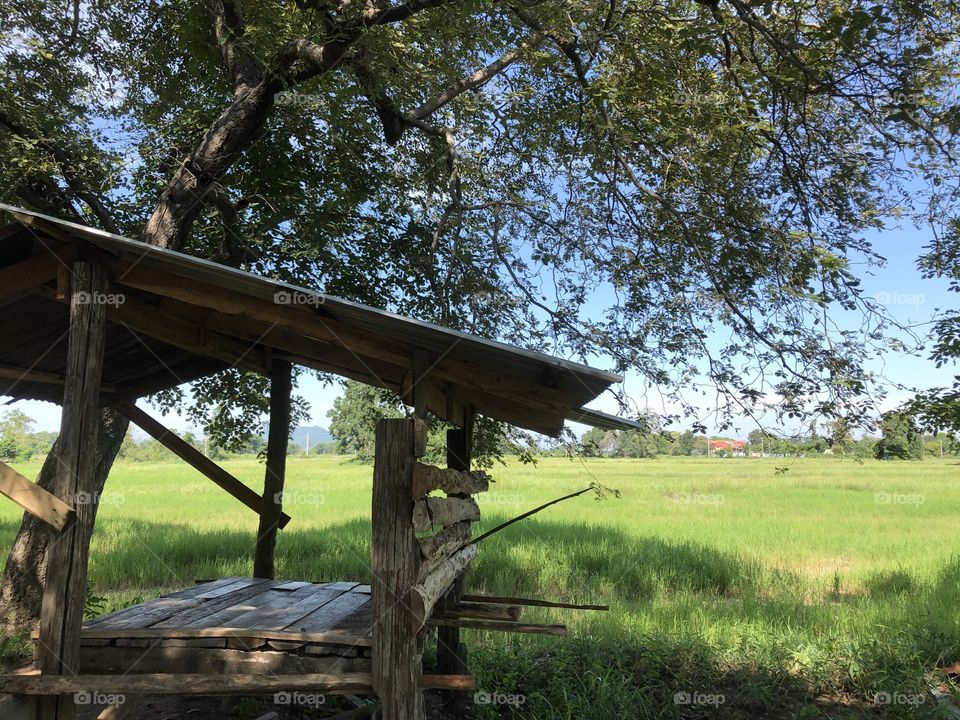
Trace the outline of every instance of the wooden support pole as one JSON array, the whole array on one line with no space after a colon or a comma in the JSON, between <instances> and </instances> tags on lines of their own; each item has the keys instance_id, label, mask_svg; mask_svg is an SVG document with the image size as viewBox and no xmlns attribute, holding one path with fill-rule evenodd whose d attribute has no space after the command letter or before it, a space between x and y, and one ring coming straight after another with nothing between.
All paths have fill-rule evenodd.
<instances>
[{"instance_id":1,"label":"wooden support pole","mask_svg":"<svg viewBox=\"0 0 960 720\"><path fill-rule=\"evenodd\" d=\"M437 671L442 674L448 673L459 674L467 672L466 646L461 642L459 627L441 626L437 632ZM462 428L447 430L447 468L466 472L470 470L472 450L473 408L468 408L465 412L465 422ZM448 711L454 715L462 714L465 708L465 696L459 693L452 693L444 699ZM445 601L445 606L459 602L464 592L464 575L459 575Z\"/></svg>"},{"instance_id":2,"label":"wooden support pole","mask_svg":"<svg viewBox=\"0 0 960 720\"><path fill-rule=\"evenodd\" d=\"M72 269L69 337L60 433L60 448L54 494L66 503L75 505L76 520L59 535L50 539L47 570L42 599L37 658L40 671L49 676L69 676L79 672L80 636L86 591L89 544L96 513L96 498L93 493L94 481L96 438L99 426L99 400L106 320L106 304L97 301L109 285L106 268L90 263L77 261ZM53 696L40 701L37 716L43 720L71 720L75 713L75 706L70 696ZM91 498L92 502L73 502L80 497Z\"/></svg>"},{"instance_id":3,"label":"wooden support pole","mask_svg":"<svg viewBox=\"0 0 960 720\"><path fill-rule=\"evenodd\" d=\"M275 359L271 371L270 416L264 486L254 562L254 577L274 579L275 575L274 560L277 530L282 517L282 496L284 485L286 460L289 436L292 381L292 366L288 361Z\"/></svg>"},{"instance_id":4,"label":"wooden support pole","mask_svg":"<svg viewBox=\"0 0 960 720\"><path fill-rule=\"evenodd\" d=\"M372 549L371 582L373 620L372 685L381 702L382 720L425 720L423 695L417 687L421 671L421 660L414 620L410 608L410 596L417 579L419 567L419 550L412 524L413 498L412 488L415 457L415 420L399 419L383 419L376 425L372 510Z\"/></svg>"},{"instance_id":5,"label":"wooden support pole","mask_svg":"<svg viewBox=\"0 0 960 720\"><path fill-rule=\"evenodd\" d=\"M263 499L255 492L166 427L161 423L132 403L121 403L115 406L117 410L172 452L245 505L259 514ZM288 515L282 513L279 526L281 530L291 520Z\"/></svg>"}]
</instances>

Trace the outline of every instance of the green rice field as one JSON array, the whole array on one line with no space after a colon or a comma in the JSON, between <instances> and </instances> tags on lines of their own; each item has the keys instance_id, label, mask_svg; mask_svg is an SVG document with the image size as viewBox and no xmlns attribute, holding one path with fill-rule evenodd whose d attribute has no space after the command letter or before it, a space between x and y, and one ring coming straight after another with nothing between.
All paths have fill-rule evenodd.
<instances>
[{"instance_id":1,"label":"green rice field","mask_svg":"<svg viewBox=\"0 0 960 720\"><path fill-rule=\"evenodd\" d=\"M559 504L484 541L468 577L469 592L610 604L609 613L529 609L524 619L568 624L568 638L464 632L481 692L469 699L472 716L554 719L951 717L949 700L937 703L930 691L956 692L940 669L960 660L960 464L954 459L887 463L836 458L662 458L652 460L543 458L535 467L513 463L490 472L496 483L481 501L483 530L551 499L598 482L621 493L599 501L590 494ZM102 499L90 562L91 590L112 609L208 578L250 574L257 516L183 463L120 463L114 469ZM368 580L371 468L339 455L289 459L285 509L294 518L278 540L277 576L306 580ZM5 501L0 504L0 547L5 555L21 519L19 509ZM224 467L255 489L262 484L263 465L252 459L225 461ZM40 465L20 463L16 469L33 478Z\"/></svg>"}]
</instances>

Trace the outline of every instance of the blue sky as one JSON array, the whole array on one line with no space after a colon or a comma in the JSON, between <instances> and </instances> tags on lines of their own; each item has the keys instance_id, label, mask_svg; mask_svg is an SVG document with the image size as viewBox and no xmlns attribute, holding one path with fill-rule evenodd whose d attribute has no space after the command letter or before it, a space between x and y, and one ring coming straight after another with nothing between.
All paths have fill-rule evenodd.
<instances>
[{"instance_id":1,"label":"blue sky","mask_svg":"<svg viewBox=\"0 0 960 720\"><path fill-rule=\"evenodd\" d=\"M887 259L886 266L872 269L861 276L864 292L885 302L891 314L902 323L928 322L936 310L960 305L960 298L948 292L946 280L924 280L917 269L916 260L930 240L930 231L907 226L883 231L870 238L876 251ZM950 384L958 369L954 366L937 369L930 360L890 351L873 369L884 374L890 381L909 386L927 387ZM325 386L313 376L302 376L298 392L310 402L312 414L311 424L327 426L327 413L341 389L338 384ZM32 401L19 401L5 407L20 409L34 419L38 430L57 430L60 420L60 408L54 404ZM628 374L625 383L626 393L639 408L661 411L663 407L656 392L649 392L641 378ZM617 412L617 403L610 395L593 402L593 407L610 412ZM908 392L892 391L883 408L888 410L910 396ZM724 434L730 436L745 436L755 425L746 420ZM188 429L187 423L180 418L170 417L165 422L180 430ZM601 368L608 368L611 363L598 356L590 363ZM584 427L573 425L580 432Z\"/></svg>"}]
</instances>

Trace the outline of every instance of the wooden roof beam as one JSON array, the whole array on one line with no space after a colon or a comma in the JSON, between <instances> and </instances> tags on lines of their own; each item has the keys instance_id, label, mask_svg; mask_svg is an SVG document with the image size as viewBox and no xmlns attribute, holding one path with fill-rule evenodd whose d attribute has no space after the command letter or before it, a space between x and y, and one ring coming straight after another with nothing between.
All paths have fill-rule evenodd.
<instances>
[{"instance_id":1,"label":"wooden roof beam","mask_svg":"<svg viewBox=\"0 0 960 720\"><path fill-rule=\"evenodd\" d=\"M387 342L301 306L281 305L233 291L196 282L189 282L167 273L135 266L128 262L116 261L111 266L115 283L132 287L220 313L271 325L338 346L357 356L413 369L413 350L401 342ZM562 392L511 378L504 378L497 372L458 360L443 358L428 371L434 384L447 399L442 401L436 393L431 411L436 410L439 417L449 417L449 399L475 404L483 414L551 435L559 434L570 407L569 398Z\"/></svg>"},{"instance_id":2,"label":"wooden roof beam","mask_svg":"<svg viewBox=\"0 0 960 720\"><path fill-rule=\"evenodd\" d=\"M0 300L22 294L53 280L57 277L58 270L62 267L68 267L76 260L78 253L74 247L58 249L58 255L47 252L0 269Z\"/></svg>"},{"instance_id":3,"label":"wooden roof beam","mask_svg":"<svg viewBox=\"0 0 960 720\"><path fill-rule=\"evenodd\" d=\"M0 378L9 379L21 382L30 382L63 386L65 383L65 376L58 374L6 365L0 366ZM101 390L108 392L119 392L121 389L111 385L101 384ZM17 383L15 383L6 389L7 394Z\"/></svg>"},{"instance_id":4,"label":"wooden roof beam","mask_svg":"<svg viewBox=\"0 0 960 720\"><path fill-rule=\"evenodd\" d=\"M230 315L236 315L291 330L296 333L342 346L359 355L409 367L413 356L412 349L401 343L385 344L379 339L346 327L342 323L300 306L279 304L230 290L184 279L171 274L137 266L124 261L116 261L110 265L115 284L132 287Z\"/></svg>"}]
</instances>

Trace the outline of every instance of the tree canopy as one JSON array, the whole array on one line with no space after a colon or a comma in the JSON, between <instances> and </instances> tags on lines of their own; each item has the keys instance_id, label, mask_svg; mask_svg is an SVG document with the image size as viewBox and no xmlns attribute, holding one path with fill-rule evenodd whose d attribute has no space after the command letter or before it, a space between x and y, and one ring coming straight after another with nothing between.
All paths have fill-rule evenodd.
<instances>
[{"instance_id":1,"label":"tree canopy","mask_svg":"<svg viewBox=\"0 0 960 720\"><path fill-rule=\"evenodd\" d=\"M860 419L870 408L863 395L874 387L863 361L886 349L890 318L859 288L862 265L880 262L863 236L892 216L940 218L951 213L959 111L955 100L957 9L951 1L893 2L598 0L491 3L480 0L371 0L99 2L53 5L35 0L1 0L0 176L7 201L78 219L162 245L491 337L637 372L691 413L704 379L718 388L723 418L774 398L783 414L841 414ZM210 418L245 417L217 410L255 394L257 380L235 374L199 388ZM833 319L835 311L861 317L861 329Z\"/></svg>"}]
</instances>

